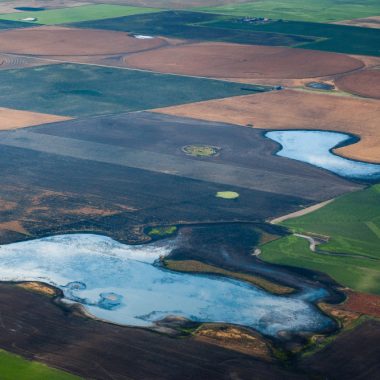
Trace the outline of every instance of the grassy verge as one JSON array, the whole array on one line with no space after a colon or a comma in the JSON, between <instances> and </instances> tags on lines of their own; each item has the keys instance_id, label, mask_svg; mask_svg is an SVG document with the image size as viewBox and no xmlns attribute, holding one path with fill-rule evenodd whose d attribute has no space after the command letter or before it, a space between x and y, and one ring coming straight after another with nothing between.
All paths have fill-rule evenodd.
<instances>
[{"instance_id":1,"label":"grassy verge","mask_svg":"<svg viewBox=\"0 0 380 380\"><path fill-rule=\"evenodd\" d=\"M21 357L2 350L0 350L0 378L3 380L41 380L45 379L52 380L79 380L80 378L65 372L51 368L41 363L27 360Z\"/></svg>"},{"instance_id":2,"label":"grassy verge","mask_svg":"<svg viewBox=\"0 0 380 380\"><path fill-rule=\"evenodd\" d=\"M99 4L97 5L86 5L82 6L56 9L39 11L24 12L20 12L0 15L0 19L7 20L20 21L27 18L38 19L35 21L30 21L33 23L50 25L94 20L126 16L145 13L158 12L158 9L115 5Z\"/></svg>"},{"instance_id":3,"label":"grassy verge","mask_svg":"<svg viewBox=\"0 0 380 380\"><path fill-rule=\"evenodd\" d=\"M148 230L147 234L152 237L162 237L169 236L173 234L177 231L177 227L175 226L168 226L164 227L152 227L152 228Z\"/></svg>"},{"instance_id":4,"label":"grassy verge","mask_svg":"<svg viewBox=\"0 0 380 380\"><path fill-rule=\"evenodd\" d=\"M182 272L202 273L211 274L216 274L240 280L248 282L269 292L276 294L288 294L294 291L292 288L275 283L260 277L249 274L231 271L227 270L203 263L199 261L193 260L164 260L164 264L166 268L177 271Z\"/></svg>"}]
</instances>

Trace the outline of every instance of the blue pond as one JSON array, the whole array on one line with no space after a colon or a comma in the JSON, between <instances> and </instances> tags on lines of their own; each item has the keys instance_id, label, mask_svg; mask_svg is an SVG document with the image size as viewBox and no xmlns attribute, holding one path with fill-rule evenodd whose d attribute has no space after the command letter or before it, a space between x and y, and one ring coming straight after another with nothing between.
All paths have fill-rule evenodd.
<instances>
[{"instance_id":1,"label":"blue pond","mask_svg":"<svg viewBox=\"0 0 380 380\"><path fill-rule=\"evenodd\" d=\"M366 180L375 180L380 179L380 165L351 160L334 154L331 150L335 147L351 139L349 135L342 133L325 131L291 130L285 130L283 131L271 131L266 133L265 136L281 144L282 148L277 155L305 162L330 171L335 173L341 176Z\"/></svg>"},{"instance_id":2,"label":"blue pond","mask_svg":"<svg viewBox=\"0 0 380 380\"><path fill-rule=\"evenodd\" d=\"M324 289L313 289L308 294L302 293L286 296L273 295L244 282L221 277L172 272L155 265L159 257L169 254L176 245L176 239L137 246L124 245L104 236L88 234L63 235L0 246L0 281L39 281L54 285L63 291L66 302L77 302L82 304L90 314L101 319L115 323L139 326L150 326L167 316L181 316L195 321L232 323L252 327L263 333L274 336L283 331L320 331L327 327L332 326L333 322L314 307L312 301L326 294Z\"/></svg>"}]
</instances>

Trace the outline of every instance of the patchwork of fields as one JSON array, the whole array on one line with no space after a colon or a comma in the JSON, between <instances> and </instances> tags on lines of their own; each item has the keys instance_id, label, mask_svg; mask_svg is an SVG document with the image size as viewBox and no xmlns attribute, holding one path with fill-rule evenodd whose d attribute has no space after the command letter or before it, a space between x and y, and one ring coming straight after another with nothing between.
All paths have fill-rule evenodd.
<instances>
[{"instance_id":1,"label":"patchwork of fields","mask_svg":"<svg viewBox=\"0 0 380 380\"><path fill-rule=\"evenodd\" d=\"M268 130L324 130L350 134L347 141L326 151L355 160L380 163L379 103L380 59L380 6L376 0L183 0L115 0L108 2L98 0L0 1L0 248L4 244L61 234L86 233L106 235L124 243L155 249L155 270L191 273L192 278L219 276L218 283L243 280L256 287L266 303L275 294L286 305L289 318L299 318L289 304L298 301L320 318L309 318L310 330L275 328L280 333L271 337L258 332L280 323L274 309L256 316L262 329L203 322L210 320L202 303L213 293L193 291L200 306L200 318L188 320L177 310L153 308L152 315L136 314L135 318L152 322L151 331L93 321L88 307L104 307L112 314L115 298L129 306L128 300L113 292L98 294L106 304L75 298L76 305L63 304L59 289L38 282L0 284L0 351L0 372L1 378L14 380L90 378L219 379L300 379L323 378L356 380L375 377L380 371L378 359L380 291L380 185L374 180L340 176L319 167L315 152L303 150L315 160L298 161L276 155L282 146L266 136ZM67 289L92 292L81 279L81 264L72 263L77 279ZM232 295L215 292L218 304ZM157 254L164 244L171 247L165 255ZM49 253L42 252L49 268ZM269 222L280 217L279 225Z\"/></svg>"}]
</instances>

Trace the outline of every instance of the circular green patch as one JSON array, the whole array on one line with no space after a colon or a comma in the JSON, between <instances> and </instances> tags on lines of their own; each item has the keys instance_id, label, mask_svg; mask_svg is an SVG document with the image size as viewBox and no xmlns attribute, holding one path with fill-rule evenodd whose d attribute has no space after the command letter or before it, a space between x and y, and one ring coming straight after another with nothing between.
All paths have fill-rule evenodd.
<instances>
[{"instance_id":1,"label":"circular green patch","mask_svg":"<svg viewBox=\"0 0 380 380\"><path fill-rule=\"evenodd\" d=\"M231 191L221 191L216 193L216 197L226 199L237 199L239 197L239 193Z\"/></svg>"},{"instance_id":2,"label":"circular green patch","mask_svg":"<svg viewBox=\"0 0 380 380\"><path fill-rule=\"evenodd\" d=\"M190 155L196 157L209 157L216 156L220 153L220 148L215 146L207 145L189 145L182 147L182 150L185 154Z\"/></svg>"}]
</instances>

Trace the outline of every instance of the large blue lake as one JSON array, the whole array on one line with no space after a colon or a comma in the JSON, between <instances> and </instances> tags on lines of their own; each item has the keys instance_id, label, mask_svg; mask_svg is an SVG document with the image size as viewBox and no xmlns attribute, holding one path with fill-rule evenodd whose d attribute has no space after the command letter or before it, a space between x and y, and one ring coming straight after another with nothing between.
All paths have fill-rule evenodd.
<instances>
[{"instance_id":1,"label":"large blue lake","mask_svg":"<svg viewBox=\"0 0 380 380\"><path fill-rule=\"evenodd\" d=\"M380 178L380 165L350 160L334 154L331 149L347 141L352 137L343 133L324 131L294 130L285 130L283 131L271 131L266 133L265 136L281 144L282 148L277 155L305 162L321 168L329 170L341 176L362 179L376 180Z\"/></svg>"},{"instance_id":2,"label":"large blue lake","mask_svg":"<svg viewBox=\"0 0 380 380\"><path fill-rule=\"evenodd\" d=\"M274 336L281 331L319 331L334 323L314 307L312 301L326 294L323 289L316 289L307 294L303 293L286 296L277 296L259 289L247 283L222 277L180 273L167 270L155 264L159 257L169 254L175 245L175 240L170 240L138 246L124 245L104 236L88 234L74 234L57 236L0 246L0 281L41 281L56 286L62 290L67 301L80 303L94 316L111 322L136 326L149 326L168 315L182 316L195 321L232 323L252 327L263 333Z\"/></svg>"}]
</instances>

